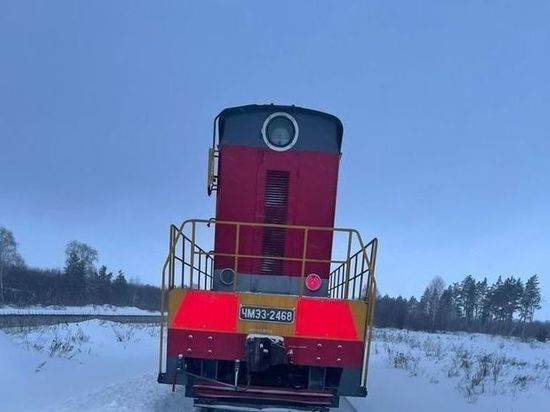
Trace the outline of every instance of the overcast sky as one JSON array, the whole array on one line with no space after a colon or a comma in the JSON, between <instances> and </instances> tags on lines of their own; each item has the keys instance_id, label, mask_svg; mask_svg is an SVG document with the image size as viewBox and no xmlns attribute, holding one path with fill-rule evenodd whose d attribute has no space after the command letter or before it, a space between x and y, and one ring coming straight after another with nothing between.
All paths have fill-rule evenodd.
<instances>
[{"instance_id":1,"label":"overcast sky","mask_svg":"<svg viewBox=\"0 0 550 412\"><path fill-rule=\"evenodd\" d=\"M357 227L365 237L379 237L378 279L382 294L419 295L436 274L451 284L469 274L495 281L499 274L526 277L539 273L546 306L538 317L550 317L550 1L516 1L268 1L0 1L0 224L12 230L29 266L62 268L66 243L76 238L98 249L101 263L156 285L167 249L168 226L190 217L212 217L215 202L205 194L206 158L214 116L225 107L254 103L294 104L334 113L345 126L336 225Z\"/></svg>"}]
</instances>

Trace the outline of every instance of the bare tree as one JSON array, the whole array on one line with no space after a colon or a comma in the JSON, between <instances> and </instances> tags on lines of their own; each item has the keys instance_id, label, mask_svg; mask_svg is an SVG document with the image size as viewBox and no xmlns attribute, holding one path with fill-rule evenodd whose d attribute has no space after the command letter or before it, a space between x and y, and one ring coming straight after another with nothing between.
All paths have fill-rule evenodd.
<instances>
[{"instance_id":1,"label":"bare tree","mask_svg":"<svg viewBox=\"0 0 550 412\"><path fill-rule=\"evenodd\" d=\"M440 276L436 276L430 283L426 289L423 295L423 299L425 303L425 309L429 317L431 322L431 326L432 330L435 330L436 319L439 313L440 309L440 299L443 292L445 288L445 282Z\"/></svg>"},{"instance_id":2,"label":"bare tree","mask_svg":"<svg viewBox=\"0 0 550 412\"><path fill-rule=\"evenodd\" d=\"M93 248L85 243L74 240L67 244L65 251L68 267L71 260L72 260L83 266L84 274L88 275L92 274L96 272L96 268L95 264L98 260L98 252Z\"/></svg>"},{"instance_id":3,"label":"bare tree","mask_svg":"<svg viewBox=\"0 0 550 412\"><path fill-rule=\"evenodd\" d=\"M4 274L6 269L10 266L24 265L24 261L17 251L17 244L13 235L12 232L3 227L0 226L0 302L4 304Z\"/></svg>"}]
</instances>

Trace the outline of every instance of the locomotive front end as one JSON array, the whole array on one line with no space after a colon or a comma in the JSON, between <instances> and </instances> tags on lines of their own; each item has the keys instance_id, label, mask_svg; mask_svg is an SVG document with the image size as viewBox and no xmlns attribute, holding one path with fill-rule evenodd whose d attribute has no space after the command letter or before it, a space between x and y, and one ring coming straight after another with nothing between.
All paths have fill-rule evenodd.
<instances>
[{"instance_id":1,"label":"locomotive front end","mask_svg":"<svg viewBox=\"0 0 550 412\"><path fill-rule=\"evenodd\" d=\"M365 396L374 304L376 238L366 244L355 229L334 227L337 182L343 130L342 123L333 115L293 106L252 105L223 110L215 120L213 147L209 151L208 194L216 193L216 217L212 219L189 219L180 226L171 226L169 252L163 271L163 316L159 365L159 382L185 386L186 396L193 397L197 406L253 408L288 407L317 410L338 406L339 396ZM213 247L199 247L199 240L210 239Z\"/></svg>"}]
</instances>

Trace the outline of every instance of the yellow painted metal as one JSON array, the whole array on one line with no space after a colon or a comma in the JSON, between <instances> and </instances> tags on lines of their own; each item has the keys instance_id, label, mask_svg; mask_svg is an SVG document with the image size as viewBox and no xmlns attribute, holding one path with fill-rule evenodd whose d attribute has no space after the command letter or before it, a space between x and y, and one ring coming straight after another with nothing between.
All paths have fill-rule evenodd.
<instances>
[{"instance_id":1,"label":"yellow painted metal","mask_svg":"<svg viewBox=\"0 0 550 412\"><path fill-rule=\"evenodd\" d=\"M303 252L302 257L301 275L300 290L300 294L303 294L304 289L304 285L305 269L307 258L307 253L308 239L309 229L305 229L304 234Z\"/></svg>"},{"instance_id":2,"label":"yellow painted metal","mask_svg":"<svg viewBox=\"0 0 550 412\"><path fill-rule=\"evenodd\" d=\"M196 240L195 242L196 236L196 223L192 221L191 242L191 248L190 252L191 258L191 262L195 263L194 262L195 248ZM190 266L190 285L192 289L193 287L193 270L195 269L195 265L194 264Z\"/></svg>"},{"instance_id":3,"label":"yellow painted metal","mask_svg":"<svg viewBox=\"0 0 550 412\"><path fill-rule=\"evenodd\" d=\"M348 300L347 302L350 307L352 313L356 328L358 336L364 343L365 340L365 332L367 324L368 312L368 305L365 301L359 300Z\"/></svg>"},{"instance_id":4,"label":"yellow painted metal","mask_svg":"<svg viewBox=\"0 0 550 412\"><path fill-rule=\"evenodd\" d=\"M251 259L265 259L280 260L292 262L315 263L346 263L346 260L332 260L314 259L294 258L277 256L265 255L256 255L240 254L236 255L231 253L217 253L212 251L207 254L213 256L235 257L235 259L244 259L242 258Z\"/></svg>"},{"instance_id":5,"label":"yellow painted metal","mask_svg":"<svg viewBox=\"0 0 550 412\"><path fill-rule=\"evenodd\" d=\"M346 281L343 286L344 286L343 293L343 297L348 298L349 288L350 271L351 267L351 251L352 237L352 233L350 232L349 231L348 236L347 252L346 267Z\"/></svg>"},{"instance_id":6,"label":"yellow painted metal","mask_svg":"<svg viewBox=\"0 0 550 412\"><path fill-rule=\"evenodd\" d=\"M174 322L174 319L180 307L182 302L184 299L188 289L179 288L175 288L170 290L168 294L168 312L167 323L168 327L172 326Z\"/></svg>"},{"instance_id":7,"label":"yellow painted metal","mask_svg":"<svg viewBox=\"0 0 550 412\"><path fill-rule=\"evenodd\" d=\"M233 290L236 291L238 282L238 264L239 256L240 234L240 227L241 227L239 223L237 223L236 226L236 234L235 245L234 266L234 275L233 286Z\"/></svg>"}]
</instances>

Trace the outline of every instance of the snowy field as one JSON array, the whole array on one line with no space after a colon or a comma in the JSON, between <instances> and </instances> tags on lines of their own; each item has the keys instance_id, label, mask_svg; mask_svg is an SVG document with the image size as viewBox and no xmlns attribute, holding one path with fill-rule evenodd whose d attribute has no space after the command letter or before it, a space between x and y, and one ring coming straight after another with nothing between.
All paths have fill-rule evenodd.
<instances>
[{"instance_id":1,"label":"snowy field","mask_svg":"<svg viewBox=\"0 0 550 412\"><path fill-rule=\"evenodd\" d=\"M0 330L0 411L118 411L192 411L192 402L182 396L181 387L173 394L169 386L156 384L157 356L158 350L157 327L150 325L134 325L93 320L85 322L53 326ZM428 334L384 329L377 331L373 347L369 383L369 396L365 399L348 399L357 411L391 412L396 411L529 411L548 410L550 403L550 343L522 343L514 340L482 335L456 334Z\"/></svg>"},{"instance_id":2,"label":"snowy field","mask_svg":"<svg viewBox=\"0 0 550 412\"><path fill-rule=\"evenodd\" d=\"M525 343L512 338L464 333L431 334L419 332L380 329L375 331L375 339L372 347L369 377L369 396L365 399L349 399L358 411L434 411L457 412L461 411L490 412L550 411L550 343L531 342Z\"/></svg>"},{"instance_id":3,"label":"snowy field","mask_svg":"<svg viewBox=\"0 0 550 412\"><path fill-rule=\"evenodd\" d=\"M133 307L120 307L109 305L88 305L84 306L30 306L26 307L6 306L0 306L0 315L111 315L128 316L133 315L137 316L160 315L160 312L149 311Z\"/></svg>"}]
</instances>

